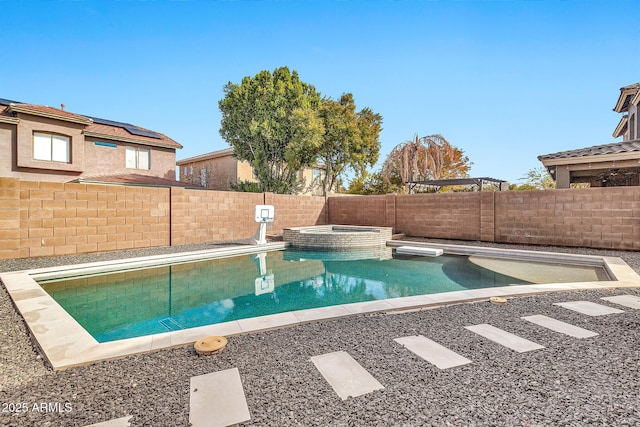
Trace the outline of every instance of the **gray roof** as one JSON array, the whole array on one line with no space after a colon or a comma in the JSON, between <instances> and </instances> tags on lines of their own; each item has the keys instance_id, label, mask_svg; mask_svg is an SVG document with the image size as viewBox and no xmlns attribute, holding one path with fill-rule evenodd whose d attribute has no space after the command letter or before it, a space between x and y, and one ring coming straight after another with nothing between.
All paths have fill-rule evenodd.
<instances>
[{"instance_id":1,"label":"gray roof","mask_svg":"<svg viewBox=\"0 0 640 427\"><path fill-rule=\"evenodd\" d=\"M640 88L640 82L632 84L622 87L621 90L628 89L633 89Z\"/></svg>"},{"instance_id":2,"label":"gray roof","mask_svg":"<svg viewBox=\"0 0 640 427\"><path fill-rule=\"evenodd\" d=\"M622 142L595 146L584 148L553 153L538 156L538 161L567 158L575 158L599 155L614 154L640 151L640 140L636 140L632 141Z\"/></svg>"},{"instance_id":3,"label":"gray roof","mask_svg":"<svg viewBox=\"0 0 640 427\"><path fill-rule=\"evenodd\" d=\"M614 108L614 111L621 112L627 111L632 99L640 88L640 82L625 86L619 89L621 92L619 97L618 102ZM620 106L618 111L618 105Z\"/></svg>"}]
</instances>

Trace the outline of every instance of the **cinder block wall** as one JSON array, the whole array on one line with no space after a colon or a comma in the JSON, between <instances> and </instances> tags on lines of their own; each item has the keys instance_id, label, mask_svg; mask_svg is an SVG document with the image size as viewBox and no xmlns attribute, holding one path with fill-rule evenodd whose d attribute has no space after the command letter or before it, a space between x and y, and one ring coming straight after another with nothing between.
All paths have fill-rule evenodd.
<instances>
[{"instance_id":1,"label":"cinder block wall","mask_svg":"<svg viewBox=\"0 0 640 427\"><path fill-rule=\"evenodd\" d=\"M441 193L434 194L400 195L396 197L396 231L414 236L425 236L437 238L446 238L466 240L480 240L480 193Z\"/></svg>"},{"instance_id":2,"label":"cinder block wall","mask_svg":"<svg viewBox=\"0 0 640 427\"><path fill-rule=\"evenodd\" d=\"M160 188L114 186L87 184L23 181L13 178L0 178L0 258L18 258L61 255L169 245L169 190Z\"/></svg>"},{"instance_id":3,"label":"cinder block wall","mask_svg":"<svg viewBox=\"0 0 640 427\"><path fill-rule=\"evenodd\" d=\"M280 232L283 227L327 224L327 213L324 197L282 195L205 190L190 190L176 187L170 188L23 181L17 178L0 178L0 259L66 255L94 252L244 239L256 234L257 225L254 221L254 206L260 204L275 204L276 219L271 232Z\"/></svg>"},{"instance_id":4,"label":"cinder block wall","mask_svg":"<svg viewBox=\"0 0 640 427\"><path fill-rule=\"evenodd\" d=\"M318 225L324 225L328 224L328 209L326 205L324 197L320 196L300 195L285 195L270 193L264 193L264 204L270 205L274 205L275 213L275 220L268 233L281 233L283 228L290 227ZM255 234L258 226L253 222L252 234ZM253 206L250 213L253 215Z\"/></svg>"},{"instance_id":5,"label":"cinder block wall","mask_svg":"<svg viewBox=\"0 0 640 427\"><path fill-rule=\"evenodd\" d=\"M635 250L640 250L640 187L617 187L613 188L599 188L532 191L429 194L350 197L332 197L328 199L329 223L357 225L380 225L381 212L386 212L387 226L393 226L395 231L411 236L511 243Z\"/></svg>"},{"instance_id":6,"label":"cinder block wall","mask_svg":"<svg viewBox=\"0 0 640 427\"><path fill-rule=\"evenodd\" d=\"M25 181L15 178L0 178L0 259L36 257L242 239L252 236L258 228L252 217L255 204L274 204L277 218L270 231L279 232L285 227L332 224L385 226L412 236L548 245L640 250L640 187L626 187L531 191L332 197L300 196L185 189Z\"/></svg>"},{"instance_id":7,"label":"cinder block wall","mask_svg":"<svg viewBox=\"0 0 640 427\"><path fill-rule=\"evenodd\" d=\"M262 193L244 193L208 190L192 190L176 187L171 187L171 245L176 245L202 243L217 241L227 241L247 238L254 234L256 230L254 226L254 205L263 204L264 197Z\"/></svg>"},{"instance_id":8,"label":"cinder block wall","mask_svg":"<svg viewBox=\"0 0 640 427\"><path fill-rule=\"evenodd\" d=\"M258 226L254 219L254 206L261 204L274 204L276 218L269 231L271 233L281 232L283 227L326 224L325 198L312 196L282 195L270 193L248 193L206 190L191 190L175 187L171 189L171 244L175 245L237 240L249 238L256 233Z\"/></svg>"},{"instance_id":9,"label":"cinder block wall","mask_svg":"<svg viewBox=\"0 0 640 427\"><path fill-rule=\"evenodd\" d=\"M607 188L573 189L496 193L495 240L499 242L536 244L636 250L640 250L640 187L614 187Z\"/></svg>"},{"instance_id":10,"label":"cinder block wall","mask_svg":"<svg viewBox=\"0 0 640 427\"><path fill-rule=\"evenodd\" d=\"M329 218L328 223L339 225L357 225L380 226L392 226L387 224L387 196L383 195L377 195L373 196L351 196L329 197L327 200L328 204Z\"/></svg>"},{"instance_id":11,"label":"cinder block wall","mask_svg":"<svg viewBox=\"0 0 640 427\"><path fill-rule=\"evenodd\" d=\"M20 217L20 180L12 178L0 178L0 259L19 258L29 257L29 249L21 247Z\"/></svg>"}]
</instances>

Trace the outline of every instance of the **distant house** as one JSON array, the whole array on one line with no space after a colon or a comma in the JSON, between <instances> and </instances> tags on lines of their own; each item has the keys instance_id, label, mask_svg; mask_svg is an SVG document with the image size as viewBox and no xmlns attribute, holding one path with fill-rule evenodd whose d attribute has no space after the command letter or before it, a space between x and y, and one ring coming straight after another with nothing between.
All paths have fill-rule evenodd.
<instances>
[{"instance_id":1,"label":"distant house","mask_svg":"<svg viewBox=\"0 0 640 427\"><path fill-rule=\"evenodd\" d=\"M233 148L228 148L184 159L176 162L179 170L179 181L195 185L200 185L209 189L225 191L231 190L231 184L243 181L256 182L252 167L249 162L233 158ZM320 181L322 170L318 169L307 168L300 172L300 178L305 179L306 185L302 194L321 195Z\"/></svg>"},{"instance_id":2,"label":"distant house","mask_svg":"<svg viewBox=\"0 0 640 427\"><path fill-rule=\"evenodd\" d=\"M640 185L640 139L638 135L640 128L640 83L636 83L621 88L618 100L613 111L624 114L613 132L613 138L623 137L622 142L608 144L542 155L537 157L547 169L556 182L556 188L569 188L572 183L587 183L592 187L631 186Z\"/></svg>"},{"instance_id":3,"label":"distant house","mask_svg":"<svg viewBox=\"0 0 640 427\"><path fill-rule=\"evenodd\" d=\"M623 115L613 134L614 139L623 136L623 142L633 141L639 139L638 134L640 130L640 112L639 108L640 102L640 82L620 88L621 93L614 109L615 112L622 113Z\"/></svg>"},{"instance_id":4,"label":"distant house","mask_svg":"<svg viewBox=\"0 0 640 427\"><path fill-rule=\"evenodd\" d=\"M105 182L152 185L184 185L176 181L175 170L176 149L181 149L182 145L163 134L126 123L96 118L69 112L62 105L60 109L39 105L35 105L0 99L0 176L21 178L27 180L63 182L73 181L86 182Z\"/></svg>"}]
</instances>

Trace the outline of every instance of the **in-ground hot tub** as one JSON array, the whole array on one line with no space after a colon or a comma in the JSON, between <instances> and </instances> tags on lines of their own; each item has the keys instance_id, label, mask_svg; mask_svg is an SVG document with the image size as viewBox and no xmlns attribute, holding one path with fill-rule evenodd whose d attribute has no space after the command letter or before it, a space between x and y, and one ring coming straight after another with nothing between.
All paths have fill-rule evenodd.
<instances>
[{"instance_id":1,"label":"in-ground hot tub","mask_svg":"<svg viewBox=\"0 0 640 427\"><path fill-rule=\"evenodd\" d=\"M330 250L337 249L342 250L352 248L358 248L380 246L384 246L388 240L392 240L392 227L386 227L358 226L336 225L323 225L321 226L298 227L286 228L283 231L283 240L290 243L294 247L298 248L317 249L325 249Z\"/></svg>"}]
</instances>

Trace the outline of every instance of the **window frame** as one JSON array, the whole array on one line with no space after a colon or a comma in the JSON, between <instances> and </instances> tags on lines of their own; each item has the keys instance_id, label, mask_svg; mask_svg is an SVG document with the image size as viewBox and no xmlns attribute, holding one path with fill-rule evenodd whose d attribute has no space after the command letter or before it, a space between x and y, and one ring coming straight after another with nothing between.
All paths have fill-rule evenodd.
<instances>
[{"instance_id":1,"label":"window frame","mask_svg":"<svg viewBox=\"0 0 640 427\"><path fill-rule=\"evenodd\" d=\"M147 170L151 170L151 149L147 148L132 146L125 146L125 169ZM147 168L140 167L140 154L144 152L147 153ZM134 152L135 166L129 166L129 154L130 150Z\"/></svg>"},{"instance_id":2,"label":"window frame","mask_svg":"<svg viewBox=\"0 0 640 427\"><path fill-rule=\"evenodd\" d=\"M313 168L312 171L312 182L313 184L317 184L321 183L322 179L322 171L318 168Z\"/></svg>"},{"instance_id":3,"label":"window frame","mask_svg":"<svg viewBox=\"0 0 640 427\"><path fill-rule=\"evenodd\" d=\"M32 156L33 160L38 161L43 161L67 164L71 164L71 143L72 139L71 136L59 133L54 132L42 131L38 131L34 130L32 136ZM36 158L36 152L40 152L40 150L36 150L36 135L47 137L49 138L49 154L48 158ZM58 160L54 159L54 139L56 136L58 139L64 138L66 141L65 154L66 160Z\"/></svg>"},{"instance_id":4,"label":"window frame","mask_svg":"<svg viewBox=\"0 0 640 427\"><path fill-rule=\"evenodd\" d=\"M205 168L201 168L200 171L200 184L201 186L206 188L208 183L207 169Z\"/></svg>"}]
</instances>

